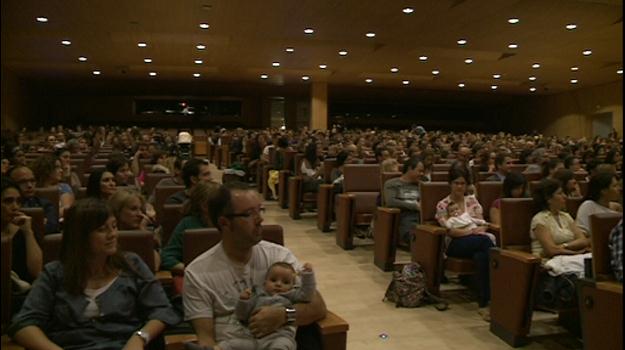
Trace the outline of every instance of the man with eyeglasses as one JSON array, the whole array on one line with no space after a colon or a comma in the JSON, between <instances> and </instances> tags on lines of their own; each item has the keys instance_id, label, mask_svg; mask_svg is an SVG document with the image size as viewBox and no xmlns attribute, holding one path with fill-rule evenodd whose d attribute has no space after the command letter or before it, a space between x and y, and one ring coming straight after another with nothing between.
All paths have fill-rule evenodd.
<instances>
[{"instance_id":1,"label":"man with eyeglasses","mask_svg":"<svg viewBox=\"0 0 625 350\"><path fill-rule=\"evenodd\" d=\"M59 226L58 211L52 203L48 199L36 196L35 191L36 181L33 173L31 169L25 166L18 166L9 170L8 176L20 187L22 198L22 208L43 208L45 220L45 233L47 234L54 233L59 231Z\"/></svg>"},{"instance_id":2,"label":"man with eyeglasses","mask_svg":"<svg viewBox=\"0 0 625 350\"><path fill-rule=\"evenodd\" d=\"M269 267L276 262L285 262L290 264L297 270L301 270L302 266L291 252L285 247L262 240L263 209L260 195L244 184L234 182L223 185L209 201L208 205L212 222L222 234L222 241L199 256L186 267L184 281L183 300L185 320L190 321L198 337L198 344L190 345L187 349L211 349L224 340L260 338L271 334L284 325L302 326L310 324L326 316L326 306L321 296L317 290L310 303L298 303L291 308L268 306L262 308L250 317L247 327L242 325L234 314L235 306L240 294L246 289L263 285L265 275Z\"/></svg>"}]
</instances>

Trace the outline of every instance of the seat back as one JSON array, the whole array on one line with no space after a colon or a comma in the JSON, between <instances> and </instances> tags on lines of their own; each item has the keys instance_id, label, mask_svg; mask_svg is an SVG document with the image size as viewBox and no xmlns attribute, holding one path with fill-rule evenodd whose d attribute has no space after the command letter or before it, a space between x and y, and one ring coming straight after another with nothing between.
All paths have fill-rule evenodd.
<instances>
[{"instance_id":1,"label":"seat back","mask_svg":"<svg viewBox=\"0 0 625 350\"><path fill-rule=\"evenodd\" d=\"M530 233L531 221L535 211L535 206L532 198L502 198L500 208L501 215L500 234L501 248L519 250L529 252L531 242Z\"/></svg>"},{"instance_id":2,"label":"seat back","mask_svg":"<svg viewBox=\"0 0 625 350\"><path fill-rule=\"evenodd\" d=\"M164 204L162 211L163 214L161 222L162 231L161 232L161 245L164 246L168 243L171 236L175 228L184 216L183 212L184 204Z\"/></svg>"},{"instance_id":3,"label":"seat back","mask_svg":"<svg viewBox=\"0 0 625 350\"><path fill-rule=\"evenodd\" d=\"M475 178L479 179L477 180L480 181L485 181L491 176L496 174L493 172L483 172L479 171L481 172L477 172L477 176Z\"/></svg>"},{"instance_id":4,"label":"seat back","mask_svg":"<svg viewBox=\"0 0 625 350\"><path fill-rule=\"evenodd\" d=\"M529 181L528 186L529 184L529 191L530 195L533 195L534 191L539 188L541 181L539 180L532 180L534 181Z\"/></svg>"},{"instance_id":5,"label":"seat back","mask_svg":"<svg viewBox=\"0 0 625 350\"><path fill-rule=\"evenodd\" d=\"M436 213L436 207L439 201L443 199L450 194L450 186L448 182L421 182L420 185L421 207L421 223L433 222L436 221L435 217Z\"/></svg>"},{"instance_id":6,"label":"seat back","mask_svg":"<svg viewBox=\"0 0 625 350\"><path fill-rule=\"evenodd\" d=\"M578 210L585 198L581 197L575 197L571 198L567 197L566 200L566 211L570 214L573 219L575 219Z\"/></svg>"},{"instance_id":7,"label":"seat back","mask_svg":"<svg viewBox=\"0 0 625 350\"><path fill-rule=\"evenodd\" d=\"M35 235L37 242L41 242L45 233L46 235L45 228L45 214L43 208L39 207L33 208L21 208L20 210L26 215L31 217L31 227Z\"/></svg>"},{"instance_id":8,"label":"seat back","mask_svg":"<svg viewBox=\"0 0 625 350\"><path fill-rule=\"evenodd\" d=\"M140 230L129 230L125 231L118 231L118 244L120 250L133 252L141 257L152 272L156 271L154 256L154 245L153 232ZM56 234L49 234L44 237L41 248L43 256L43 265L55 260L59 260L63 237L61 232Z\"/></svg>"},{"instance_id":9,"label":"seat back","mask_svg":"<svg viewBox=\"0 0 625 350\"><path fill-rule=\"evenodd\" d=\"M328 184L332 182L331 176L332 172L333 169L337 167L337 162L336 158L325 158L322 163L323 169L323 173L324 183Z\"/></svg>"},{"instance_id":10,"label":"seat back","mask_svg":"<svg viewBox=\"0 0 625 350\"><path fill-rule=\"evenodd\" d=\"M433 164L432 169L433 172L448 172L451 168L451 163L436 163L438 164Z\"/></svg>"},{"instance_id":11,"label":"seat back","mask_svg":"<svg viewBox=\"0 0 625 350\"><path fill-rule=\"evenodd\" d=\"M449 177L449 173L448 171L444 172L440 172L434 171L431 174L431 181L434 182L447 182Z\"/></svg>"},{"instance_id":12,"label":"seat back","mask_svg":"<svg viewBox=\"0 0 625 350\"><path fill-rule=\"evenodd\" d=\"M283 158L283 162L282 169L276 169L279 170L293 170L294 166L295 156L297 152L293 150L280 150L281 153L282 151Z\"/></svg>"},{"instance_id":13,"label":"seat back","mask_svg":"<svg viewBox=\"0 0 625 350\"><path fill-rule=\"evenodd\" d=\"M1 314L1 329L3 334L6 327L9 324L11 316L11 290L12 290L10 274L12 266L12 238L4 235L1 238L1 276L2 280L1 287Z\"/></svg>"},{"instance_id":14,"label":"seat back","mask_svg":"<svg viewBox=\"0 0 625 350\"><path fill-rule=\"evenodd\" d=\"M301 165L304 159L304 154L302 153L296 153L294 157L294 161L293 163L294 167L293 171L295 175L296 176L300 176L302 175L301 170Z\"/></svg>"},{"instance_id":15,"label":"seat back","mask_svg":"<svg viewBox=\"0 0 625 350\"><path fill-rule=\"evenodd\" d=\"M170 174L158 173L146 173L146 174L143 187L144 193L149 196L153 191L155 187L161 179L172 177L172 175Z\"/></svg>"},{"instance_id":16,"label":"seat back","mask_svg":"<svg viewBox=\"0 0 625 350\"><path fill-rule=\"evenodd\" d=\"M185 230L183 237L183 262L186 266L192 262L195 258L221 241L221 232L214 228L202 228L200 229L193 229ZM281 225L262 225L262 232L263 240L269 241L280 245L284 245L283 230Z\"/></svg>"},{"instance_id":17,"label":"seat back","mask_svg":"<svg viewBox=\"0 0 625 350\"><path fill-rule=\"evenodd\" d=\"M155 203L154 207L155 209L157 222L162 223L163 218L162 215L163 207L167 198L177 192L184 190L186 188L182 185L178 186L155 186Z\"/></svg>"},{"instance_id":18,"label":"seat back","mask_svg":"<svg viewBox=\"0 0 625 350\"><path fill-rule=\"evenodd\" d=\"M622 213L598 213L590 216L590 226L592 234L592 254L593 276L598 280L614 279L612 276L610 262L611 256L608 244L609 242L609 237L612 230L622 218Z\"/></svg>"},{"instance_id":19,"label":"seat back","mask_svg":"<svg viewBox=\"0 0 625 350\"><path fill-rule=\"evenodd\" d=\"M582 180L578 181L578 186L579 184L581 195L585 197L588 191L588 184L589 182L585 180Z\"/></svg>"},{"instance_id":20,"label":"seat back","mask_svg":"<svg viewBox=\"0 0 625 350\"><path fill-rule=\"evenodd\" d=\"M399 177L403 174L400 172L381 172L380 175L380 184L381 202L382 206L386 206L386 204L384 194L384 184L389 180L398 177Z\"/></svg>"},{"instance_id":21,"label":"seat back","mask_svg":"<svg viewBox=\"0 0 625 350\"><path fill-rule=\"evenodd\" d=\"M529 182L542 180L542 174L537 172L533 172L529 173L527 172L523 172L522 174L526 179Z\"/></svg>"},{"instance_id":22,"label":"seat back","mask_svg":"<svg viewBox=\"0 0 625 350\"><path fill-rule=\"evenodd\" d=\"M490 208L493 202L497 199L503 197L503 183L499 181L481 181L476 184L477 197L483 209L483 214L485 220L489 221Z\"/></svg>"},{"instance_id":23,"label":"seat back","mask_svg":"<svg viewBox=\"0 0 625 350\"><path fill-rule=\"evenodd\" d=\"M58 212L59 210L60 194L58 186L51 186L47 187L39 187L35 188L35 196L45 198L51 202Z\"/></svg>"},{"instance_id":24,"label":"seat back","mask_svg":"<svg viewBox=\"0 0 625 350\"><path fill-rule=\"evenodd\" d=\"M380 168L379 164L346 164L343 168L344 179L343 184L343 190L345 193L352 192L380 192L380 184L379 180L380 174Z\"/></svg>"},{"instance_id":25,"label":"seat back","mask_svg":"<svg viewBox=\"0 0 625 350\"><path fill-rule=\"evenodd\" d=\"M528 164L509 164L508 167L509 171L514 172L523 173L526 169L528 166Z\"/></svg>"}]
</instances>

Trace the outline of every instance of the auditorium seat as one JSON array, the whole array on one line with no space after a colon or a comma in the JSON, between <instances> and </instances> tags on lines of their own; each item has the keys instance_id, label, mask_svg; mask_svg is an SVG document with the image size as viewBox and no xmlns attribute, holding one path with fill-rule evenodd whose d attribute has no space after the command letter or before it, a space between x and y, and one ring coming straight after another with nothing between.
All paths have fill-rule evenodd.
<instances>
[{"instance_id":1,"label":"auditorium seat","mask_svg":"<svg viewBox=\"0 0 625 350\"><path fill-rule=\"evenodd\" d=\"M338 195L338 206L336 216L337 220L336 241L337 245L346 250L353 249L353 239L354 229L358 226L362 226L369 225L375 212L377 205L377 200L380 190L380 168L379 164L346 164L343 168L344 179L343 182L343 193Z\"/></svg>"},{"instance_id":2,"label":"auditorium seat","mask_svg":"<svg viewBox=\"0 0 625 350\"><path fill-rule=\"evenodd\" d=\"M163 216L163 207L167 199L170 196L176 193L185 189L185 187L181 185L177 186L155 186L155 202L154 207L156 214L156 218L157 222L162 224Z\"/></svg>"},{"instance_id":3,"label":"auditorium seat","mask_svg":"<svg viewBox=\"0 0 625 350\"><path fill-rule=\"evenodd\" d=\"M400 209L396 208L390 208L386 206L386 200L384 194L384 184L389 180L401 176L402 172L382 172L380 175L381 206L377 208L375 220L374 243L374 264L383 271L391 271L394 267L396 252L400 239L398 230L399 230Z\"/></svg>"},{"instance_id":4,"label":"auditorium seat","mask_svg":"<svg viewBox=\"0 0 625 350\"><path fill-rule=\"evenodd\" d=\"M1 288L1 331L3 335L11 319L11 303L12 285L10 274L11 274L12 258L12 238L8 236L2 235L1 240L1 277L2 279Z\"/></svg>"},{"instance_id":5,"label":"auditorium seat","mask_svg":"<svg viewBox=\"0 0 625 350\"><path fill-rule=\"evenodd\" d=\"M497 199L503 197L503 182L499 181L480 181L476 183L476 194L479 202L483 209L483 213L485 221L490 221L490 208L493 202Z\"/></svg>"},{"instance_id":6,"label":"auditorium seat","mask_svg":"<svg viewBox=\"0 0 625 350\"><path fill-rule=\"evenodd\" d=\"M327 232L330 230L330 226L334 219L335 206L336 202L336 196L332 182L331 175L332 170L336 167L336 158L326 158L322 163L324 182L325 183L320 185L317 195L317 227L323 232Z\"/></svg>"},{"instance_id":7,"label":"auditorium seat","mask_svg":"<svg viewBox=\"0 0 625 350\"><path fill-rule=\"evenodd\" d=\"M172 175L171 174L159 173L146 173L146 174L143 187L143 192L146 196L150 196L154 190L159 181L163 179L172 177Z\"/></svg>"},{"instance_id":8,"label":"auditorium seat","mask_svg":"<svg viewBox=\"0 0 625 350\"><path fill-rule=\"evenodd\" d=\"M168 244L170 238L175 228L184 216L183 210L185 205L179 204L165 204L163 207L163 217L161 221L161 246L163 247Z\"/></svg>"},{"instance_id":9,"label":"auditorium seat","mask_svg":"<svg viewBox=\"0 0 625 350\"><path fill-rule=\"evenodd\" d=\"M589 350L610 349L623 349L623 343L623 288L622 284L615 281L610 264L609 236L612 229L622 217L621 213L602 213L589 216L592 233L592 251L593 278L582 279L579 284L578 292L584 348Z\"/></svg>"},{"instance_id":10,"label":"auditorium seat","mask_svg":"<svg viewBox=\"0 0 625 350\"><path fill-rule=\"evenodd\" d=\"M297 153L294 160L296 166L295 171L295 175L288 178L288 207L289 215L292 219L296 220L301 218L301 212L305 205L317 205L317 192L307 192L303 190L304 182L304 178L301 173L301 165L303 161L303 154Z\"/></svg>"}]
</instances>

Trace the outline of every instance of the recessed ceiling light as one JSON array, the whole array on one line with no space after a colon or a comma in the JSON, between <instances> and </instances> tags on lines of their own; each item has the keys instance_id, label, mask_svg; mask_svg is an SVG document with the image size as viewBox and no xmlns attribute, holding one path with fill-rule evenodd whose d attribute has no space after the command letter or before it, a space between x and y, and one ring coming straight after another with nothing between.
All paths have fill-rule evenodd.
<instances>
[{"instance_id":1,"label":"recessed ceiling light","mask_svg":"<svg viewBox=\"0 0 625 350\"><path fill-rule=\"evenodd\" d=\"M198 50L202 50L206 49L206 45L202 44L197 44L196 47Z\"/></svg>"},{"instance_id":2,"label":"recessed ceiling light","mask_svg":"<svg viewBox=\"0 0 625 350\"><path fill-rule=\"evenodd\" d=\"M311 78L308 76L302 76L302 80L307 81Z\"/></svg>"},{"instance_id":3,"label":"recessed ceiling light","mask_svg":"<svg viewBox=\"0 0 625 350\"><path fill-rule=\"evenodd\" d=\"M459 83L458 86L460 88L464 88L465 87L465 83Z\"/></svg>"},{"instance_id":4,"label":"recessed ceiling light","mask_svg":"<svg viewBox=\"0 0 625 350\"><path fill-rule=\"evenodd\" d=\"M365 82L369 84L373 82L373 79L369 78L368 78L364 80L366 81Z\"/></svg>"},{"instance_id":5,"label":"recessed ceiling light","mask_svg":"<svg viewBox=\"0 0 625 350\"><path fill-rule=\"evenodd\" d=\"M436 69L434 70L432 70L432 74L435 75L439 75L440 73L440 71Z\"/></svg>"},{"instance_id":6,"label":"recessed ceiling light","mask_svg":"<svg viewBox=\"0 0 625 350\"><path fill-rule=\"evenodd\" d=\"M292 47L287 47L286 49L285 47L285 52L290 53L292 53L296 50Z\"/></svg>"},{"instance_id":7,"label":"recessed ceiling light","mask_svg":"<svg viewBox=\"0 0 625 350\"><path fill-rule=\"evenodd\" d=\"M497 85L491 85L491 90L495 90L499 87Z\"/></svg>"},{"instance_id":8,"label":"recessed ceiling light","mask_svg":"<svg viewBox=\"0 0 625 350\"><path fill-rule=\"evenodd\" d=\"M541 67L542 66L538 63L534 63L533 65L532 63L532 68L535 69L537 69Z\"/></svg>"},{"instance_id":9,"label":"recessed ceiling light","mask_svg":"<svg viewBox=\"0 0 625 350\"><path fill-rule=\"evenodd\" d=\"M621 74L622 76L623 72L623 70L624 69L620 68L616 70L617 74Z\"/></svg>"},{"instance_id":10,"label":"recessed ceiling light","mask_svg":"<svg viewBox=\"0 0 625 350\"><path fill-rule=\"evenodd\" d=\"M36 17L36 21L41 23L45 23L48 22L48 18L47 17L39 16L41 17Z\"/></svg>"},{"instance_id":11,"label":"recessed ceiling light","mask_svg":"<svg viewBox=\"0 0 625 350\"><path fill-rule=\"evenodd\" d=\"M406 14L410 14L414 12L414 8L410 7L406 7L402 9L402 12Z\"/></svg>"},{"instance_id":12,"label":"recessed ceiling light","mask_svg":"<svg viewBox=\"0 0 625 350\"><path fill-rule=\"evenodd\" d=\"M69 40L63 40L62 39L61 44L67 46L71 45L71 41Z\"/></svg>"},{"instance_id":13,"label":"recessed ceiling light","mask_svg":"<svg viewBox=\"0 0 625 350\"><path fill-rule=\"evenodd\" d=\"M314 29L310 28L305 28L304 33L310 35L314 33Z\"/></svg>"},{"instance_id":14,"label":"recessed ceiling light","mask_svg":"<svg viewBox=\"0 0 625 350\"><path fill-rule=\"evenodd\" d=\"M571 24L568 24L564 27L568 30L573 30L577 28L577 25L573 23L569 23Z\"/></svg>"},{"instance_id":15,"label":"recessed ceiling light","mask_svg":"<svg viewBox=\"0 0 625 350\"><path fill-rule=\"evenodd\" d=\"M101 71L97 70L95 70L91 73L94 75L100 75L101 73Z\"/></svg>"},{"instance_id":16,"label":"recessed ceiling light","mask_svg":"<svg viewBox=\"0 0 625 350\"><path fill-rule=\"evenodd\" d=\"M537 89L534 87L530 87L529 90L531 92L535 92Z\"/></svg>"},{"instance_id":17,"label":"recessed ceiling light","mask_svg":"<svg viewBox=\"0 0 625 350\"><path fill-rule=\"evenodd\" d=\"M153 77L157 75L157 73L155 72L149 72L149 76Z\"/></svg>"},{"instance_id":18,"label":"recessed ceiling light","mask_svg":"<svg viewBox=\"0 0 625 350\"><path fill-rule=\"evenodd\" d=\"M143 42L139 42L137 45L138 47L143 48L147 47L147 43Z\"/></svg>"},{"instance_id":19,"label":"recessed ceiling light","mask_svg":"<svg viewBox=\"0 0 625 350\"><path fill-rule=\"evenodd\" d=\"M579 69L579 67L575 66L574 66L569 69L572 71L578 71Z\"/></svg>"},{"instance_id":20,"label":"recessed ceiling light","mask_svg":"<svg viewBox=\"0 0 625 350\"><path fill-rule=\"evenodd\" d=\"M202 29L207 29L211 26L207 23L200 23L199 26Z\"/></svg>"},{"instance_id":21,"label":"recessed ceiling light","mask_svg":"<svg viewBox=\"0 0 625 350\"><path fill-rule=\"evenodd\" d=\"M410 81L408 80L403 80L402 83L404 85L409 85L410 83Z\"/></svg>"},{"instance_id":22,"label":"recessed ceiling light","mask_svg":"<svg viewBox=\"0 0 625 350\"><path fill-rule=\"evenodd\" d=\"M585 50L581 53L585 56L588 56L592 54L592 50L588 49Z\"/></svg>"},{"instance_id":23,"label":"recessed ceiling light","mask_svg":"<svg viewBox=\"0 0 625 350\"><path fill-rule=\"evenodd\" d=\"M144 58L144 62L147 63L152 63L152 59L150 58Z\"/></svg>"},{"instance_id":24,"label":"recessed ceiling light","mask_svg":"<svg viewBox=\"0 0 625 350\"><path fill-rule=\"evenodd\" d=\"M514 49L518 48L518 44L514 43L510 43L508 46L508 48L513 49Z\"/></svg>"},{"instance_id":25,"label":"recessed ceiling light","mask_svg":"<svg viewBox=\"0 0 625 350\"><path fill-rule=\"evenodd\" d=\"M199 73L193 73L193 77L198 78L202 75Z\"/></svg>"},{"instance_id":26,"label":"recessed ceiling light","mask_svg":"<svg viewBox=\"0 0 625 350\"><path fill-rule=\"evenodd\" d=\"M576 79L572 79L570 80L571 84L577 84L578 82L578 80Z\"/></svg>"},{"instance_id":27,"label":"recessed ceiling light","mask_svg":"<svg viewBox=\"0 0 625 350\"><path fill-rule=\"evenodd\" d=\"M424 55L420 56L419 55L419 60L423 62L427 61L428 59L428 57Z\"/></svg>"},{"instance_id":28,"label":"recessed ceiling light","mask_svg":"<svg viewBox=\"0 0 625 350\"><path fill-rule=\"evenodd\" d=\"M346 56L348 53L348 51L346 50L341 50L337 53L341 56Z\"/></svg>"},{"instance_id":29,"label":"recessed ceiling light","mask_svg":"<svg viewBox=\"0 0 625 350\"><path fill-rule=\"evenodd\" d=\"M500 79L501 78L501 74L493 74L493 78L496 79Z\"/></svg>"},{"instance_id":30,"label":"recessed ceiling light","mask_svg":"<svg viewBox=\"0 0 625 350\"><path fill-rule=\"evenodd\" d=\"M203 60L199 59L197 59L193 61L195 62L193 63L198 64L203 64Z\"/></svg>"},{"instance_id":31,"label":"recessed ceiling light","mask_svg":"<svg viewBox=\"0 0 625 350\"><path fill-rule=\"evenodd\" d=\"M509 18L508 21L508 23L512 24L516 24L520 22L519 18Z\"/></svg>"},{"instance_id":32,"label":"recessed ceiling light","mask_svg":"<svg viewBox=\"0 0 625 350\"><path fill-rule=\"evenodd\" d=\"M469 64L473 63L473 59L469 58L467 58L463 61L467 64Z\"/></svg>"},{"instance_id":33,"label":"recessed ceiling light","mask_svg":"<svg viewBox=\"0 0 625 350\"><path fill-rule=\"evenodd\" d=\"M393 73L397 73L399 70L397 67L393 67L389 70Z\"/></svg>"},{"instance_id":34,"label":"recessed ceiling light","mask_svg":"<svg viewBox=\"0 0 625 350\"><path fill-rule=\"evenodd\" d=\"M369 32L364 35L368 38L374 38L376 35L377 34L373 32Z\"/></svg>"},{"instance_id":35,"label":"recessed ceiling light","mask_svg":"<svg viewBox=\"0 0 625 350\"><path fill-rule=\"evenodd\" d=\"M457 39L457 44L459 45L463 45L467 44L467 40L465 39L459 39L458 41Z\"/></svg>"},{"instance_id":36,"label":"recessed ceiling light","mask_svg":"<svg viewBox=\"0 0 625 350\"><path fill-rule=\"evenodd\" d=\"M278 62L273 62L272 65L274 67L280 67L280 63Z\"/></svg>"},{"instance_id":37,"label":"recessed ceiling light","mask_svg":"<svg viewBox=\"0 0 625 350\"><path fill-rule=\"evenodd\" d=\"M528 79L531 81L535 81L538 79L534 76L530 76Z\"/></svg>"},{"instance_id":38,"label":"recessed ceiling light","mask_svg":"<svg viewBox=\"0 0 625 350\"><path fill-rule=\"evenodd\" d=\"M321 69L326 69L327 67L327 65L325 64L320 64L319 67Z\"/></svg>"},{"instance_id":39,"label":"recessed ceiling light","mask_svg":"<svg viewBox=\"0 0 625 350\"><path fill-rule=\"evenodd\" d=\"M79 56L81 57L78 57L78 59L80 62L84 62L87 61L87 57L83 56Z\"/></svg>"},{"instance_id":40,"label":"recessed ceiling light","mask_svg":"<svg viewBox=\"0 0 625 350\"><path fill-rule=\"evenodd\" d=\"M269 76L266 74L261 74L260 77L262 79L268 79Z\"/></svg>"}]
</instances>

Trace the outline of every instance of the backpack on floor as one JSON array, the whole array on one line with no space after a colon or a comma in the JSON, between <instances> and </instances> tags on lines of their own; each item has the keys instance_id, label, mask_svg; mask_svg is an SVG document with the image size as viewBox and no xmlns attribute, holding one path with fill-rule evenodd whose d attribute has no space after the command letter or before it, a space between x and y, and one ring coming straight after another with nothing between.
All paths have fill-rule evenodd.
<instances>
[{"instance_id":1,"label":"backpack on floor","mask_svg":"<svg viewBox=\"0 0 625 350\"><path fill-rule=\"evenodd\" d=\"M437 310L442 311L448 309L448 303L442 299L435 296L427 291L426 278L424 271L420 264L415 262L412 262L403 266L402 271L394 271L392 280L386 291L384 299L395 303L396 307L400 307L413 308L432 303L434 303Z\"/></svg>"}]
</instances>

